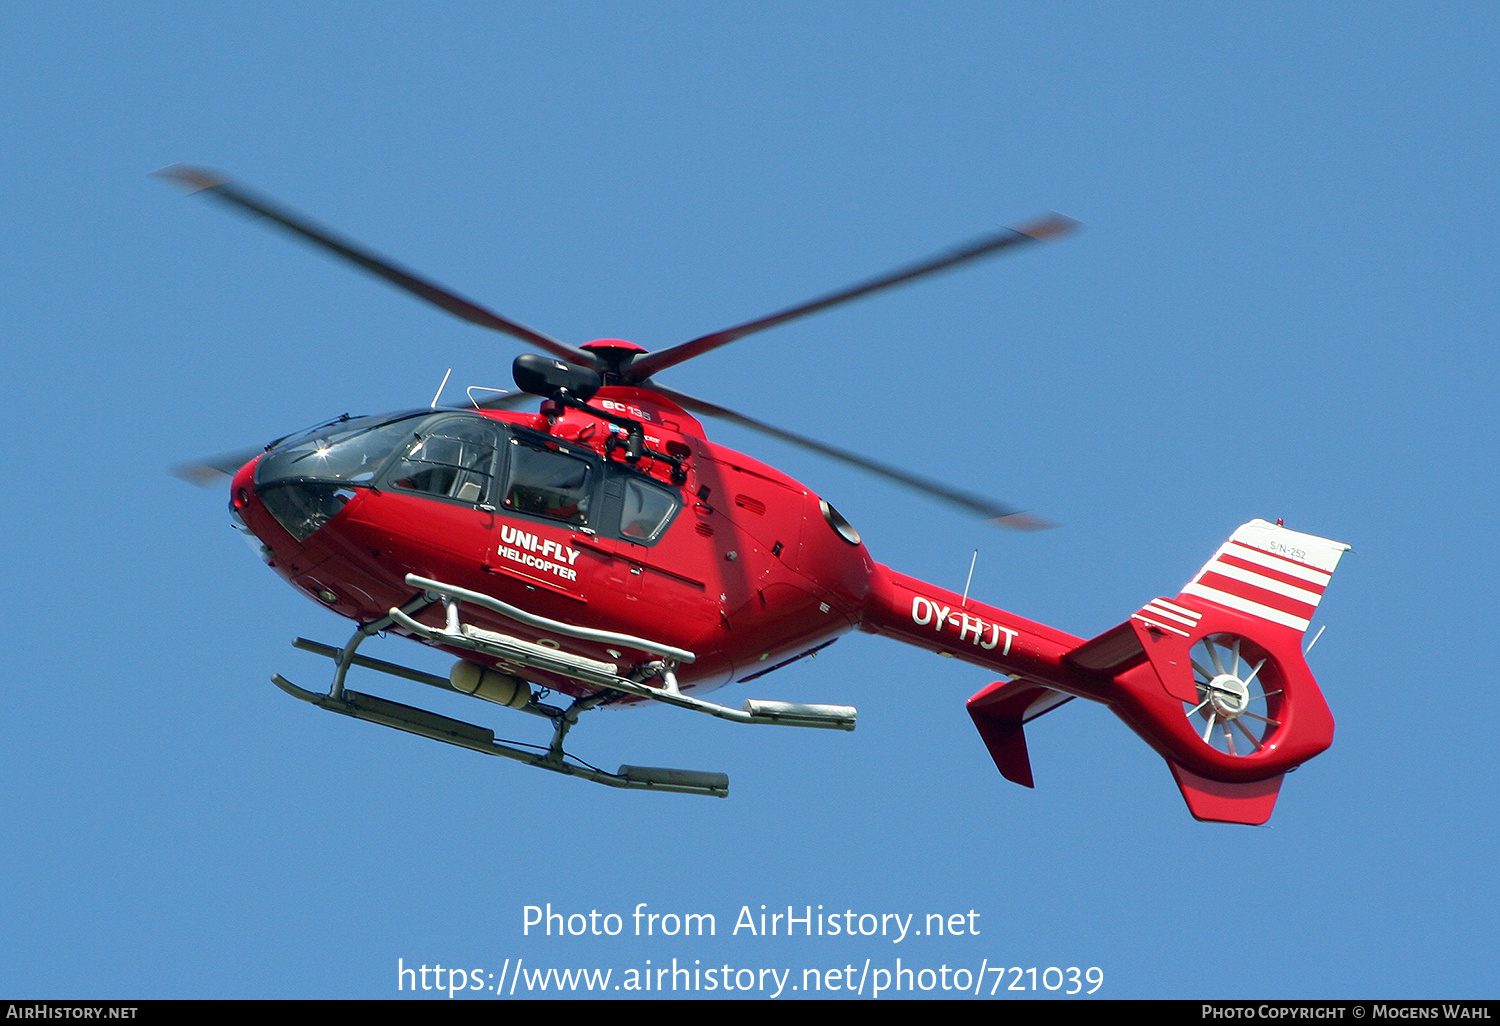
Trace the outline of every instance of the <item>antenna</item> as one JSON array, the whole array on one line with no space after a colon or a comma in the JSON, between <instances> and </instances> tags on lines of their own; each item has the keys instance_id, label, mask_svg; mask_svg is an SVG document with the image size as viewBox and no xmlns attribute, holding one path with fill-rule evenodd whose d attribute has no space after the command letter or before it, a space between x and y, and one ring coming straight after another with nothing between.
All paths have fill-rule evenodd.
<instances>
[{"instance_id":1,"label":"antenna","mask_svg":"<svg viewBox=\"0 0 1500 1026\"><path fill-rule=\"evenodd\" d=\"M1325 623L1320 628L1311 642L1309 642L1304 651L1304 655L1308 654L1321 637L1327 626Z\"/></svg>"},{"instance_id":2,"label":"antenna","mask_svg":"<svg viewBox=\"0 0 1500 1026\"><path fill-rule=\"evenodd\" d=\"M450 367L445 374L439 388L430 405L430 409L435 409L450 376L452 368Z\"/></svg>"},{"instance_id":3,"label":"antenna","mask_svg":"<svg viewBox=\"0 0 1500 1026\"><path fill-rule=\"evenodd\" d=\"M973 553L966 583L961 602L961 608L966 608L967 597L969 592L975 565L977 561L977 547Z\"/></svg>"}]
</instances>

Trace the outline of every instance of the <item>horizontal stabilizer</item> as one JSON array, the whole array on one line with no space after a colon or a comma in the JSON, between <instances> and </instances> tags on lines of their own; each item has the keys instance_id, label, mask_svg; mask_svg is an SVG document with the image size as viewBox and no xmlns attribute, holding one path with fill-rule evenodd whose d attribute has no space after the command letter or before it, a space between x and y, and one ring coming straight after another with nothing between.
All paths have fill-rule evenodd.
<instances>
[{"instance_id":1,"label":"horizontal stabilizer","mask_svg":"<svg viewBox=\"0 0 1500 1026\"><path fill-rule=\"evenodd\" d=\"M1145 650L1128 620L1070 651L1065 657L1068 662L1091 672L1113 675L1136 664L1145 658Z\"/></svg>"}]
</instances>

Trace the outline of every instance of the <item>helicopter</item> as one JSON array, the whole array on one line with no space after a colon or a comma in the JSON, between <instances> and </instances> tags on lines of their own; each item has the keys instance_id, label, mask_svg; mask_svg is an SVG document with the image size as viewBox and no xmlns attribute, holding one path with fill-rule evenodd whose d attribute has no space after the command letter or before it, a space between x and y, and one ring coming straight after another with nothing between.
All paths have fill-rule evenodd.
<instances>
[{"instance_id":1,"label":"helicopter","mask_svg":"<svg viewBox=\"0 0 1500 1026\"><path fill-rule=\"evenodd\" d=\"M1070 232L1077 222L1051 214L760 318L654 352L618 338L572 346L510 320L211 170L177 165L156 173L268 223L470 323L510 336L534 350L514 359L516 391L454 407L429 407L363 417L345 415L271 443L177 468L197 484L229 479L230 519L275 572L315 602L357 624L341 648L298 637L293 646L333 661L328 691L308 691L276 673L276 687L321 709L612 787L727 797L727 774L626 764L609 773L565 751L563 743L586 710L654 702L742 724L854 730L855 707L749 699L737 708L704 697L731 683L747 683L814 654L855 629L903 642L1004 675L969 698L966 708L1001 775L1034 788L1024 727L1077 697L1103 703L1164 758L1194 818L1256 826L1270 818L1284 775L1330 747L1334 720L1304 657L1304 635L1347 545L1257 518L1240 526L1176 596L1155 598L1092 640L1046 626L875 563L856 529L816 492L766 464L710 441L699 417L721 418L837 460L1001 525L1029 531L1051 525L1018 509L779 428L666 386L655 375L739 339L852 300ZM492 729L351 689L345 682L354 666L458 693L546 719L552 734L545 746L497 741ZM458 657L448 677L358 654L363 641L392 633ZM516 409L540 398L536 413Z\"/></svg>"}]
</instances>

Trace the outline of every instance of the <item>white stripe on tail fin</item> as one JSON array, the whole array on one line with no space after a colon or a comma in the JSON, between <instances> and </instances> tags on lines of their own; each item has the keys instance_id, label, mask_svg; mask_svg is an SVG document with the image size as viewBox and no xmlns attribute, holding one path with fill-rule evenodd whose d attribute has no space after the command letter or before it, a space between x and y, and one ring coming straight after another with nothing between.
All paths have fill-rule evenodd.
<instances>
[{"instance_id":1,"label":"white stripe on tail fin","mask_svg":"<svg viewBox=\"0 0 1500 1026\"><path fill-rule=\"evenodd\" d=\"M1330 579L1348 545L1294 531L1263 520L1255 520L1240 527L1183 590L1181 596L1194 596L1304 633ZM1173 605L1165 602L1166 609L1152 610L1164 604L1159 599L1136 615L1158 621Z\"/></svg>"}]
</instances>

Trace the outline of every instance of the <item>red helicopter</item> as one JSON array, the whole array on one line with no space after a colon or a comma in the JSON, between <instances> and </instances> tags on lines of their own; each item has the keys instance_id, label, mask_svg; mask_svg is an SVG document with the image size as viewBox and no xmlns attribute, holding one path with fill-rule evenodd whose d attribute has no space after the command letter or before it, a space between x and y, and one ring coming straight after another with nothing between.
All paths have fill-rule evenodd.
<instances>
[{"instance_id":1,"label":"red helicopter","mask_svg":"<svg viewBox=\"0 0 1500 1026\"><path fill-rule=\"evenodd\" d=\"M897 572L872 560L855 529L812 490L767 465L709 441L697 416L720 417L853 465L1009 527L1048 526L1025 513L779 429L660 384L654 375L740 338L872 293L1072 230L1076 223L1053 214L783 311L652 353L623 340L600 339L575 348L493 313L208 170L178 166L158 173L268 221L472 323L509 335L540 351L514 360L517 392L459 408L431 408L333 420L263 447L178 469L192 480L230 476L230 517L277 573L317 602L359 624L342 649L298 638L294 646L329 657L336 665L328 693L309 692L276 674L280 689L319 708L611 786L727 796L726 774L627 765L610 774L572 757L562 743L584 710L651 700L741 723L854 730L855 708L748 699L739 709L703 697L730 682L748 682L818 651L852 629L883 635L1007 675L969 698L968 709L1001 774L1033 787L1023 725L1078 696L1106 704L1166 760L1194 817L1255 825L1269 819L1284 774L1331 745L1334 720L1304 660L1302 637L1346 546L1258 519L1241 526L1176 597L1154 599L1097 638L1079 638ZM354 665L472 696L550 720L552 740L533 751L496 741L490 729L351 690L345 680ZM447 678L357 654L362 641L382 631L405 636L460 658ZM541 397L536 414L510 408Z\"/></svg>"}]
</instances>

